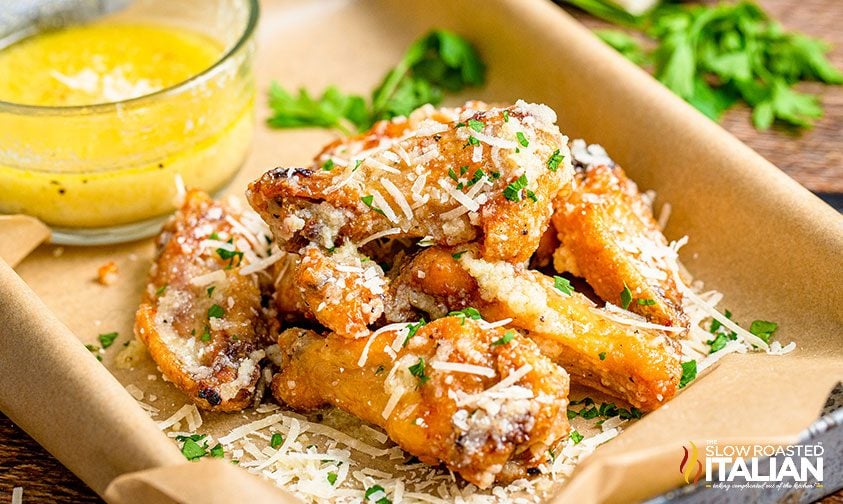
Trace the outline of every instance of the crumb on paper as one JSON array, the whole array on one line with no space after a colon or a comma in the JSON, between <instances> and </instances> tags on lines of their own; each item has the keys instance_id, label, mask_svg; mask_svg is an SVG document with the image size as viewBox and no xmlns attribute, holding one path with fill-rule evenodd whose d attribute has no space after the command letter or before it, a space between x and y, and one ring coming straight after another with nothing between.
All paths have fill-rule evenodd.
<instances>
[{"instance_id":1,"label":"crumb on paper","mask_svg":"<svg viewBox=\"0 0 843 504\"><path fill-rule=\"evenodd\" d=\"M148 374L147 376L147 380L152 381L153 381L157 380L157 376L154 374Z\"/></svg>"},{"instance_id":2,"label":"crumb on paper","mask_svg":"<svg viewBox=\"0 0 843 504\"><path fill-rule=\"evenodd\" d=\"M137 339L131 339L125 346L116 356L114 361L115 365L118 369L132 369L138 363L146 358L146 350L144 345Z\"/></svg>"},{"instance_id":3,"label":"crumb on paper","mask_svg":"<svg viewBox=\"0 0 843 504\"><path fill-rule=\"evenodd\" d=\"M55 247L52 251L53 258L54 257L59 257L63 255L64 251L64 247L58 246L60 247Z\"/></svg>"},{"instance_id":4,"label":"crumb on paper","mask_svg":"<svg viewBox=\"0 0 843 504\"><path fill-rule=\"evenodd\" d=\"M100 284L106 286L114 284L117 280L118 273L118 269L117 265L114 261L110 261L98 268L98 275L97 279Z\"/></svg>"},{"instance_id":5,"label":"crumb on paper","mask_svg":"<svg viewBox=\"0 0 843 504\"><path fill-rule=\"evenodd\" d=\"M144 398L144 392L140 388L133 384L128 384L125 388L128 393L137 401L142 401Z\"/></svg>"}]
</instances>

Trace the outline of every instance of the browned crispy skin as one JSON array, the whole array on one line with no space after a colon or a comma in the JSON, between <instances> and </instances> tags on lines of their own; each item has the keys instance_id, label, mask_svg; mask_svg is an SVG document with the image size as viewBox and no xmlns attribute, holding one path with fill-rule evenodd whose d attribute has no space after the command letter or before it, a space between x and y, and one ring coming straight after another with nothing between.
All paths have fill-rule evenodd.
<instances>
[{"instance_id":1,"label":"browned crispy skin","mask_svg":"<svg viewBox=\"0 0 843 504\"><path fill-rule=\"evenodd\" d=\"M367 326L378 320L383 313L384 307L383 303L385 280L382 270L377 264L361 255L350 245L344 245L331 252L327 252L316 246L310 245L302 249L302 256L295 274L296 288L300 291L308 312L312 313L316 320L339 335L351 337L359 337L368 334Z\"/></svg>"},{"instance_id":2,"label":"browned crispy skin","mask_svg":"<svg viewBox=\"0 0 843 504\"><path fill-rule=\"evenodd\" d=\"M484 258L522 263L532 255L549 221L554 196L570 180L571 170L566 139L555 126L555 115L546 107L522 103L502 110L475 103L468 108L434 110L426 106L409 117L380 122L363 135L340 140L329 146L310 167L272 169L250 185L248 193L250 202L269 224L283 249L293 252L312 242L328 250L347 241L357 245L376 233L391 231L390 238L430 236L437 244L450 245L479 241ZM464 208L448 191L455 191L481 202L476 210L452 216L449 212ZM528 186L505 195L504 189L524 175ZM397 190L412 208L409 216L394 194ZM565 158L551 169L547 163L555 152Z\"/></svg>"},{"instance_id":3,"label":"browned crispy skin","mask_svg":"<svg viewBox=\"0 0 843 504\"><path fill-rule=\"evenodd\" d=\"M620 294L626 285L631 291L633 299L628 308L655 323L668 326L687 327L689 322L681 307L682 297L675 284L667 258L673 255L666 240L654 219L650 206L643 198L634 182L628 179L621 168L599 165L576 169L572 189L560 192L552 221L562 245L555 255L556 271L577 270L572 273L583 276L601 298L616 305L621 305Z\"/></svg>"},{"instance_id":4,"label":"browned crispy skin","mask_svg":"<svg viewBox=\"0 0 843 504\"><path fill-rule=\"evenodd\" d=\"M453 250L431 248L423 251L403 267L399 275L390 287L391 292L405 292L404 297L388 304L401 306L404 313L417 310L437 316L441 313L470 306L478 309L486 320L513 319L510 325L521 329L536 343L543 353L570 373L574 381L617 396L644 410L654 410L675 395L681 373L679 346L662 332L619 323L604 317L605 312L577 291L569 296L554 288L554 280L540 273L501 262L494 263L472 258L474 251L470 248L457 260L452 256ZM422 299L422 303L407 301Z\"/></svg>"},{"instance_id":5,"label":"browned crispy skin","mask_svg":"<svg viewBox=\"0 0 843 504\"><path fill-rule=\"evenodd\" d=\"M260 371L259 363L264 354L262 348L268 343L272 331L261 306L261 286L257 275L239 275L239 258L234 257L230 267L212 248L202 248L199 244L214 232L223 240L233 237L235 244L240 236L224 218L228 215L237 216L233 211L198 191L190 191L182 207L165 226L157 241L157 258L151 269L149 282L135 320L135 334L145 344L164 375L201 408L216 411L237 411L249 405ZM203 285L193 285L190 279L219 270L224 275L222 280ZM214 312L223 311L222 317L210 317L212 307Z\"/></svg>"},{"instance_id":6,"label":"browned crispy skin","mask_svg":"<svg viewBox=\"0 0 843 504\"><path fill-rule=\"evenodd\" d=\"M563 369L541 356L533 343L516 332L501 328L483 329L477 321L456 317L446 317L421 327L403 348L400 344L407 331L389 330L373 335L366 361L360 366L360 359L369 338L351 340L333 335L323 337L311 331L290 328L279 337L279 345L287 354L280 373L273 380L272 387L275 397L293 407L306 410L329 404L342 408L366 421L383 427L391 438L405 450L429 465L441 463L483 489L490 486L496 478L524 476L527 470L547 461L548 449L568 433L567 409L568 377ZM494 371L494 377L436 369L436 362L471 364ZM500 393L484 392L519 370L526 373L510 387L500 387ZM383 349L398 340L395 361ZM391 411L385 411L395 389L400 398ZM502 339L509 331L511 340L502 344Z\"/></svg>"}]
</instances>

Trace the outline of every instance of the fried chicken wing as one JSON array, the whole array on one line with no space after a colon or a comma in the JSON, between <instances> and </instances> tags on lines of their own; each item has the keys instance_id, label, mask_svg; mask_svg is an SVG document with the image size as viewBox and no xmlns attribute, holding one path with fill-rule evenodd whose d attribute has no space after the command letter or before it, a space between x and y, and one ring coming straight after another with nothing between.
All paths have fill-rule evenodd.
<instances>
[{"instance_id":1,"label":"fried chicken wing","mask_svg":"<svg viewBox=\"0 0 843 504\"><path fill-rule=\"evenodd\" d=\"M568 295L555 288L554 280L540 273L503 262L491 262L475 258L476 251L470 248L459 252L434 248L426 249L405 265L391 287L391 291L404 292L403 297L389 300L387 312L407 314L415 310L426 312L435 317L446 311L474 307L488 320L512 319L509 325L523 330L538 346L542 353L567 370L576 382L621 397L632 405L645 410L655 410L675 394L681 374L679 345L662 331L646 327L646 323L629 312L613 312L596 307L587 297L575 291Z\"/></svg>"},{"instance_id":2,"label":"fried chicken wing","mask_svg":"<svg viewBox=\"0 0 843 504\"><path fill-rule=\"evenodd\" d=\"M657 324L687 328L689 321L682 309L682 296L673 279L671 264L677 262L676 253L669 246L653 216L650 204L639 191L635 183L628 179L620 167L606 164L582 164L576 168L572 187L559 193L552 221L562 245L554 252L554 268L560 272L568 271L585 278L600 298L617 305L621 305L621 292L628 288L633 298L628 308Z\"/></svg>"},{"instance_id":3,"label":"fried chicken wing","mask_svg":"<svg viewBox=\"0 0 843 504\"><path fill-rule=\"evenodd\" d=\"M263 276L256 274L241 275L242 253L237 251L249 246L246 237L229 221L238 217L238 212L224 205L213 201L203 192L190 191L182 207L165 226L157 241L157 258L151 269L149 282L136 315L134 332L145 345L164 375L201 408L218 411L237 411L249 404L260 374L260 362L272 331L272 316L265 313L262 303Z\"/></svg>"},{"instance_id":4,"label":"fried chicken wing","mask_svg":"<svg viewBox=\"0 0 843 504\"><path fill-rule=\"evenodd\" d=\"M429 465L442 463L479 487L486 488L497 479L520 477L547 460L548 449L568 433L567 409L568 377L563 369L541 356L533 343L515 331L489 327L480 321L452 316L419 327L408 324L393 325L371 334L369 338L350 340L333 334L323 337L311 331L290 328L279 337L279 346L286 353L281 372L274 377L272 387L275 397L295 408L312 409L329 403L385 429L389 436L405 450Z\"/></svg>"},{"instance_id":5,"label":"fried chicken wing","mask_svg":"<svg viewBox=\"0 0 843 504\"><path fill-rule=\"evenodd\" d=\"M456 110L423 107L409 117L379 122L368 132L330 144L309 168L275 168L250 185L248 195L251 204L270 225L282 248L294 253L312 242L328 250L349 241L358 247L379 236L419 238L428 236L438 244L451 245L480 241L483 258L521 263L531 257L549 221L554 196L570 181L571 169L567 141L555 124L555 113L547 107L519 101L515 106L500 109L474 102Z\"/></svg>"}]
</instances>

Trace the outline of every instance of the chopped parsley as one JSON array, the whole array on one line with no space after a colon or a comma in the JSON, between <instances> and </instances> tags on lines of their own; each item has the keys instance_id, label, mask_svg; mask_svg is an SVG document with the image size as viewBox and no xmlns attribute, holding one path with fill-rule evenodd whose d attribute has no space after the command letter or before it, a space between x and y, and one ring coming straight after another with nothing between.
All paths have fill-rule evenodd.
<instances>
[{"instance_id":1,"label":"chopped parsley","mask_svg":"<svg viewBox=\"0 0 843 504\"><path fill-rule=\"evenodd\" d=\"M478 320L482 319L480 312L476 309L472 307L467 307L463 309L458 311L452 311L448 313L448 316L453 316L462 318L462 324L464 324L467 317L473 320Z\"/></svg>"},{"instance_id":2,"label":"chopped parsley","mask_svg":"<svg viewBox=\"0 0 843 504\"><path fill-rule=\"evenodd\" d=\"M682 368L682 373L679 384L679 388L683 388L689 383L695 379L697 374L697 364L695 360L684 362L681 364Z\"/></svg>"},{"instance_id":3,"label":"chopped parsley","mask_svg":"<svg viewBox=\"0 0 843 504\"><path fill-rule=\"evenodd\" d=\"M584 436L577 431L576 430L572 430L569 436L570 439L575 445L580 443L584 438Z\"/></svg>"},{"instance_id":4,"label":"chopped parsley","mask_svg":"<svg viewBox=\"0 0 843 504\"><path fill-rule=\"evenodd\" d=\"M656 301L652 299L637 299L636 301L638 305L648 306L652 306L656 304Z\"/></svg>"},{"instance_id":5,"label":"chopped parsley","mask_svg":"<svg viewBox=\"0 0 843 504\"><path fill-rule=\"evenodd\" d=\"M526 137L522 132L517 132L516 135L519 144L524 147L528 147L529 146L529 142Z\"/></svg>"},{"instance_id":6,"label":"chopped parsley","mask_svg":"<svg viewBox=\"0 0 843 504\"><path fill-rule=\"evenodd\" d=\"M372 195L367 195L362 197L361 196L361 201L367 206L374 211L381 214L381 215L385 215L384 211L381 209L377 207L373 206L373 200L374 196Z\"/></svg>"},{"instance_id":7,"label":"chopped parsley","mask_svg":"<svg viewBox=\"0 0 843 504\"><path fill-rule=\"evenodd\" d=\"M322 166L322 170L327 171L331 171L333 170L335 165L333 160L329 158Z\"/></svg>"},{"instance_id":8,"label":"chopped parsley","mask_svg":"<svg viewBox=\"0 0 843 504\"><path fill-rule=\"evenodd\" d=\"M244 253L236 249L232 250L227 250L223 248L217 248L215 251L219 257L223 260L229 262L225 269L230 269L234 266L236 258L237 264L242 260ZM218 239L218 235L216 233L212 233L210 237L212 239ZM233 245L233 237L228 239L226 243Z\"/></svg>"},{"instance_id":9,"label":"chopped parsley","mask_svg":"<svg viewBox=\"0 0 843 504\"><path fill-rule=\"evenodd\" d=\"M468 145L476 146L480 144L479 140L473 136L470 136L467 144Z\"/></svg>"},{"instance_id":10,"label":"chopped parsley","mask_svg":"<svg viewBox=\"0 0 843 504\"><path fill-rule=\"evenodd\" d=\"M160 287L155 291L155 295L160 297L160 296L164 294L164 293L168 287L168 283L167 285L166 283Z\"/></svg>"},{"instance_id":11,"label":"chopped parsley","mask_svg":"<svg viewBox=\"0 0 843 504\"><path fill-rule=\"evenodd\" d=\"M218 443L218 444L211 448L210 451L210 456L216 458L223 458L224 456L224 450L222 445Z\"/></svg>"},{"instance_id":12,"label":"chopped parsley","mask_svg":"<svg viewBox=\"0 0 843 504\"><path fill-rule=\"evenodd\" d=\"M473 130L477 132L482 132L485 126L483 122L475 119L469 119L467 125Z\"/></svg>"},{"instance_id":13,"label":"chopped parsley","mask_svg":"<svg viewBox=\"0 0 843 504\"><path fill-rule=\"evenodd\" d=\"M419 329L426 324L426 319L422 318L416 323L412 324L408 324L407 329L408 329L408 333L402 345L402 346L406 346L409 342L411 338L415 336Z\"/></svg>"},{"instance_id":14,"label":"chopped parsley","mask_svg":"<svg viewBox=\"0 0 843 504\"><path fill-rule=\"evenodd\" d=\"M408 368L411 374L419 379L419 386L424 385L431 378L425 374L425 363L424 358L420 357L417 363L413 365Z\"/></svg>"},{"instance_id":15,"label":"chopped parsley","mask_svg":"<svg viewBox=\"0 0 843 504\"><path fill-rule=\"evenodd\" d=\"M605 352L600 352L598 355L598 356L601 361L605 360L607 353Z\"/></svg>"},{"instance_id":16,"label":"chopped parsley","mask_svg":"<svg viewBox=\"0 0 843 504\"><path fill-rule=\"evenodd\" d=\"M556 149L549 158L547 162L547 166L550 171L555 172L557 171L559 166L562 162L564 160L564 156L560 154L560 150Z\"/></svg>"},{"instance_id":17,"label":"chopped parsley","mask_svg":"<svg viewBox=\"0 0 843 504\"><path fill-rule=\"evenodd\" d=\"M223 308L217 304L213 304L208 310L208 315L209 319L212 318L221 318L226 314Z\"/></svg>"},{"instance_id":18,"label":"chopped parsley","mask_svg":"<svg viewBox=\"0 0 843 504\"><path fill-rule=\"evenodd\" d=\"M632 293L628 287L624 282L624 287L620 294L621 305L623 309L627 310L633 300Z\"/></svg>"},{"instance_id":19,"label":"chopped parsley","mask_svg":"<svg viewBox=\"0 0 843 504\"><path fill-rule=\"evenodd\" d=\"M207 291L207 296L210 298L212 295L215 289L215 286L210 286L212 287L207 288L206 293Z\"/></svg>"},{"instance_id":20,"label":"chopped parsley","mask_svg":"<svg viewBox=\"0 0 843 504\"><path fill-rule=\"evenodd\" d=\"M468 187L472 186L480 181L485 175L484 171L482 169L478 168L474 173L472 177L468 182L466 185Z\"/></svg>"},{"instance_id":21,"label":"chopped parsley","mask_svg":"<svg viewBox=\"0 0 843 504\"><path fill-rule=\"evenodd\" d=\"M504 119L504 122L509 122L509 111L504 109L502 114Z\"/></svg>"},{"instance_id":22,"label":"chopped parsley","mask_svg":"<svg viewBox=\"0 0 843 504\"><path fill-rule=\"evenodd\" d=\"M96 358L98 361L102 361L102 356L98 353L100 352L100 348L98 346L90 344L86 344L85 346L87 350L93 354L94 354Z\"/></svg>"},{"instance_id":23,"label":"chopped parsley","mask_svg":"<svg viewBox=\"0 0 843 504\"><path fill-rule=\"evenodd\" d=\"M113 332L109 333L101 334L97 337L103 349L106 349L112 345L118 336L118 332Z\"/></svg>"},{"instance_id":24,"label":"chopped parsley","mask_svg":"<svg viewBox=\"0 0 843 504\"><path fill-rule=\"evenodd\" d=\"M376 369L374 373L376 375L378 375L384 372L385 371L385 367L383 365L379 365Z\"/></svg>"},{"instance_id":25,"label":"chopped parsley","mask_svg":"<svg viewBox=\"0 0 843 504\"><path fill-rule=\"evenodd\" d=\"M778 323L761 320L755 320L750 324L749 332L762 339L765 343L769 343L773 334L778 328Z\"/></svg>"},{"instance_id":26,"label":"chopped parsley","mask_svg":"<svg viewBox=\"0 0 843 504\"><path fill-rule=\"evenodd\" d=\"M188 461L193 461L208 455L208 447L206 438L208 436L204 434L194 434L189 436L176 436L176 440L183 443L181 450L181 452ZM202 440L202 445L198 444Z\"/></svg>"},{"instance_id":27,"label":"chopped parsley","mask_svg":"<svg viewBox=\"0 0 843 504\"><path fill-rule=\"evenodd\" d=\"M725 347L730 340L737 340L737 335L735 332L727 330L718 320L712 319L709 330L715 337L711 340L706 341L706 344L711 345L710 353L714 353ZM732 314L729 310L725 310L724 315L731 320Z\"/></svg>"},{"instance_id":28,"label":"chopped parsley","mask_svg":"<svg viewBox=\"0 0 843 504\"><path fill-rule=\"evenodd\" d=\"M337 478L338 476L336 472L329 472L327 475L327 480L332 486L336 484Z\"/></svg>"},{"instance_id":29,"label":"chopped parsley","mask_svg":"<svg viewBox=\"0 0 843 504\"><path fill-rule=\"evenodd\" d=\"M284 440L282 435L279 433L275 433L271 436L270 443L271 448L276 449L280 446L282 445Z\"/></svg>"},{"instance_id":30,"label":"chopped parsley","mask_svg":"<svg viewBox=\"0 0 843 504\"><path fill-rule=\"evenodd\" d=\"M209 327L205 326L203 334L199 337L202 342L210 342L211 338L210 331Z\"/></svg>"},{"instance_id":31,"label":"chopped parsley","mask_svg":"<svg viewBox=\"0 0 843 504\"><path fill-rule=\"evenodd\" d=\"M379 485L374 485L365 490L365 499L368 501L373 501L377 504L392 504L390 500L386 497L386 493L383 487ZM383 496L374 501L373 497L380 495L383 494Z\"/></svg>"},{"instance_id":32,"label":"chopped parsley","mask_svg":"<svg viewBox=\"0 0 843 504\"><path fill-rule=\"evenodd\" d=\"M538 199L534 192L528 189L525 190L526 197L533 201L534 203L538 201Z\"/></svg>"},{"instance_id":33,"label":"chopped parsley","mask_svg":"<svg viewBox=\"0 0 843 504\"><path fill-rule=\"evenodd\" d=\"M448 175L452 180L457 181L459 180L459 177L452 167L448 169Z\"/></svg>"},{"instance_id":34,"label":"chopped parsley","mask_svg":"<svg viewBox=\"0 0 843 504\"><path fill-rule=\"evenodd\" d=\"M452 258L456 260L459 260L466 251L465 250L452 254Z\"/></svg>"},{"instance_id":35,"label":"chopped parsley","mask_svg":"<svg viewBox=\"0 0 843 504\"><path fill-rule=\"evenodd\" d=\"M506 344L510 342L514 339L515 335L514 331L509 330L505 332L505 334L500 338L492 343L493 346L498 346Z\"/></svg>"},{"instance_id":36,"label":"chopped parsley","mask_svg":"<svg viewBox=\"0 0 843 504\"><path fill-rule=\"evenodd\" d=\"M363 160L361 159L359 159L355 161L355 165L353 169L352 168L352 172L354 172L360 167L363 162Z\"/></svg>"},{"instance_id":37,"label":"chopped parsley","mask_svg":"<svg viewBox=\"0 0 843 504\"><path fill-rule=\"evenodd\" d=\"M624 420L634 419L638 419L642 417L644 413L640 410L634 407L628 409L620 408L613 403L602 402L598 407L591 398L586 398L580 401L571 401L569 405L574 406L581 404L584 406L579 411L571 409L567 409L567 416L569 420L579 416L585 419L591 419L599 417L603 417L603 420L617 416Z\"/></svg>"},{"instance_id":38,"label":"chopped parsley","mask_svg":"<svg viewBox=\"0 0 843 504\"><path fill-rule=\"evenodd\" d=\"M527 179L526 174L522 174L518 179L511 183L503 190L503 194L506 199L510 201L517 202L522 200L521 191L527 187L528 183Z\"/></svg>"},{"instance_id":39,"label":"chopped parsley","mask_svg":"<svg viewBox=\"0 0 843 504\"><path fill-rule=\"evenodd\" d=\"M553 276L554 282L554 288L563 293L569 296L574 292L574 290L569 280L563 277L559 276Z\"/></svg>"}]
</instances>

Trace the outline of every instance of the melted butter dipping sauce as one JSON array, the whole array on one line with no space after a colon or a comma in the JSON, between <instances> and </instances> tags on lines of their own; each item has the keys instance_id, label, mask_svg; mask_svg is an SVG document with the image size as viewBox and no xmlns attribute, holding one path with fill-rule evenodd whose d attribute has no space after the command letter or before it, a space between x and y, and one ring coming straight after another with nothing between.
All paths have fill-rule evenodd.
<instances>
[{"instance_id":1,"label":"melted butter dipping sauce","mask_svg":"<svg viewBox=\"0 0 843 504\"><path fill-rule=\"evenodd\" d=\"M106 107L87 106L134 99L178 85L211 68L223 55L225 48L216 39L180 28L103 21L39 34L0 50L0 101L22 105L75 108L45 110L49 113L5 112L0 105L0 213L23 213L36 216L52 226L71 228L99 228L136 222L172 211L175 174L180 174L187 185L211 192L219 189L235 174L247 153L253 132L254 88L250 71L243 71L243 57L227 58L222 67L189 83L190 90L174 93L172 89L147 98Z\"/></svg>"}]
</instances>

